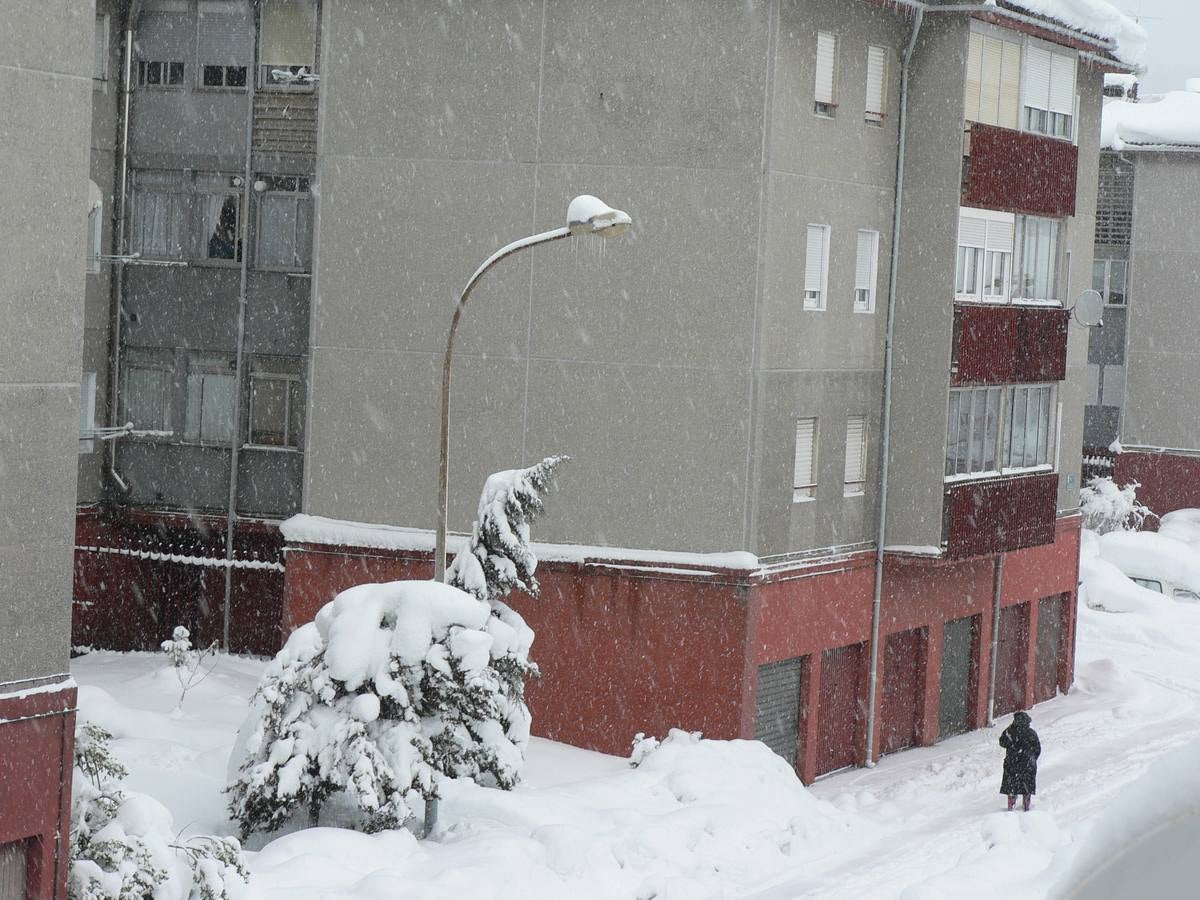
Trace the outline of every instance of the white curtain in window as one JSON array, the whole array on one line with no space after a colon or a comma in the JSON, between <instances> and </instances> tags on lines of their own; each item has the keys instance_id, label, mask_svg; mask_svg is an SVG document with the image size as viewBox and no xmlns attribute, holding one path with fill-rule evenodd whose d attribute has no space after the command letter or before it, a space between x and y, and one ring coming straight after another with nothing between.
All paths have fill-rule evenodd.
<instances>
[{"instance_id":1,"label":"white curtain in window","mask_svg":"<svg viewBox=\"0 0 1200 900\"><path fill-rule=\"evenodd\" d=\"M836 52L837 40L834 34L826 32L818 32L817 39L817 48L815 90L815 102L829 104L835 104L835 90Z\"/></svg>"},{"instance_id":2,"label":"white curtain in window","mask_svg":"<svg viewBox=\"0 0 1200 900\"><path fill-rule=\"evenodd\" d=\"M233 431L235 380L233 374L200 371L189 373L187 381L187 398L185 436L188 440L226 443L231 440Z\"/></svg>"}]
</instances>

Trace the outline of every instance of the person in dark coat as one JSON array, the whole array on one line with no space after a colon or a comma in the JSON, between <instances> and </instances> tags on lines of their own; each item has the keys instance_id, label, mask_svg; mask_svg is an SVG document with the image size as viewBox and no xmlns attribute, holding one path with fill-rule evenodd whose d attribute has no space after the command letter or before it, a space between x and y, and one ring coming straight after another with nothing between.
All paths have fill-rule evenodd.
<instances>
[{"instance_id":1,"label":"person in dark coat","mask_svg":"<svg viewBox=\"0 0 1200 900\"><path fill-rule=\"evenodd\" d=\"M1008 796L1008 809L1013 810L1018 793L1023 796L1023 810L1028 811L1031 806L1031 796L1036 793L1037 761L1041 751L1040 740L1031 725L1031 718L1026 712L1018 711L1014 715L1012 724L1000 735L999 743L1006 750L1000 792Z\"/></svg>"}]
</instances>

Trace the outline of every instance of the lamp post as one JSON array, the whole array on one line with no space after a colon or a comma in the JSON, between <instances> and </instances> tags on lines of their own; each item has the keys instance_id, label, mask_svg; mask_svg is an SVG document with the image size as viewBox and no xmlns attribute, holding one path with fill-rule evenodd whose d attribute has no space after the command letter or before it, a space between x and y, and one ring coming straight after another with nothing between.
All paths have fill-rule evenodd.
<instances>
[{"instance_id":1,"label":"lamp post","mask_svg":"<svg viewBox=\"0 0 1200 900\"><path fill-rule=\"evenodd\" d=\"M443 582L446 568L446 522L447 516L449 409L452 352L456 331L469 296L484 274L498 262L524 249L578 235L591 235L603 238L621 236L633 222L627 213L610 207L593 196L580 194L571 201L567 210L567 225L517 240L499 249L484 261L469 279L460 296L453 314L444 357L442 377L438 499L434 560L434 580Z\"/></svg>"}]
</instances>

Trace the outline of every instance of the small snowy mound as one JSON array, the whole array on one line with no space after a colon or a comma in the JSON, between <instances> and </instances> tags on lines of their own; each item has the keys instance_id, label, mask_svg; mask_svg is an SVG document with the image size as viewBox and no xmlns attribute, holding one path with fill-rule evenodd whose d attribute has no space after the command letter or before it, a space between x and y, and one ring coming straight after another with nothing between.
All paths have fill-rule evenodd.
<instances>
[{"instance_id":1,"label":"small snowy mound","mask_svg":"<svg viewBox=\"0 0 1200 900\"><path fill-rule=\"evenodd\" d=\"M1085 528L1081 535L1079 574L1082 601L1090 608L1114 613L1145 612L1164 601L1160 594L1135 584L1113 563L1100 557L1099 537Z\"/></svg>"},{"instance_id":2,"label":"small snowy mound","mask_svg":"<svg viewBox=\"0 0 1200 900\"><path fill-rule=\"evenodd\" d=\"M1200 593L1200 558L1188 544L1153 532L1114 532L1100 536L1098 543L1099 557L1113 564L1129 577L1137 577L1161 582L1168 597L1172 586Z\"/></svg>"},{"instance_id":3,"label":"small snowy mound","mask_svg":"<svg viewBox=\"0 0 1200 900\"><path fill-rule=\"evenodd\" d=\"M1141 779L1126 787L1095 825L1053 896L1093 900L1104 898L1147 897L1159 898L1196 896L1195 848L1200 845L1200 769L1195 765L1200 744L1195 744L1153 763Z\"/></svg>"},{"instance_id":4,"label":"small snowy mound","mask_svg":"<svg viewBox=\"0 0 1200 900\"><path fill-rule=\"evenodd\" d=\"M281 828L302 808L315 820L326 802L338 797L358 813L347 823L370 831L398 827L422 809L424 799L438 796L437 776L468 777L509 789L518 779L530 730L524 703L504 693L505 676L495 666L529 643L520 628L493 615L488 605L453 587L425 580L359 585L342 592L289 638L261 682L230 759L230 812L245 834Z\"/></svg>"},{"instance_id":5,"label":"small snowy mound","mask_svg":"<svg viewBox=\"0 0 1200 900\"><path fill-rule=\"evenodd\" d=\"M1160 535L1188 544L1195 551L1200 551L1200 509L1190 508L1184 508L1165 514L1161 519L1158 531Z\"/></svg>"}]
</instances>

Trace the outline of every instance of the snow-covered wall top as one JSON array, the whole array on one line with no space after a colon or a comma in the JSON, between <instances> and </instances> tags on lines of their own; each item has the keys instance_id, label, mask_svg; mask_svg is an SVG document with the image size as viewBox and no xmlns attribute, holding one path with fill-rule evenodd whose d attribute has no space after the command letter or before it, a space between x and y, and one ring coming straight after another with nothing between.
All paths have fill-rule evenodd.
<instances>
[{"instance_id":1,"label":"snow-covered wall top","mask_svg":"<svg viewBox=\"0 0 1200 900\"><path fill-rule=\"evenodd\" d=\"M1171 146L1200 148L1200 91L1175 91L1134 102L1120 98L1105 99L1102 118L1101 141L1103 147L1119 151L1131 146Z\"/></svg>"},{"instance_id":2,"label":"snow-covered wall top","mask_svg":"<svg viewBox=\"0 0 1200 900\"><path fill-rule=\"evenodd\" d=\"M1114 53L1116 58L1132 66L1140 66L1144 58L1147 41L1147 34L1143 27L1130 17L1122 13L1108 0L1007 0L1007 5L1034 15L1044 16L1083 33L1115 42L1116 46Z\"/></svg>"},{"instance_id":3,"label":"snow-covered wall top","mask_svg":"<svg viewBox=\"0 0 1200 900\"><path fill-rule=\"evenodd\" d=\"M431 552L434 548L434 536L432 531L396 526L360 523L298 513L285 521L279 526L286 542L353 547L399 551L407 550ZM744 551L720 553L697 553L530 542L538 560L580 563L598 560L637 563L645 567L665 567L670 566L730 570L755 570L759 568L759 560L754 554ZM448 554L456 553L463 545L465 537L451 535L447 541Z\"/></svg>"}]
</instances>

